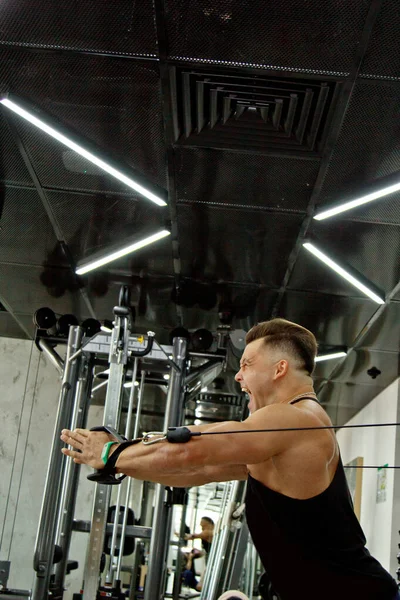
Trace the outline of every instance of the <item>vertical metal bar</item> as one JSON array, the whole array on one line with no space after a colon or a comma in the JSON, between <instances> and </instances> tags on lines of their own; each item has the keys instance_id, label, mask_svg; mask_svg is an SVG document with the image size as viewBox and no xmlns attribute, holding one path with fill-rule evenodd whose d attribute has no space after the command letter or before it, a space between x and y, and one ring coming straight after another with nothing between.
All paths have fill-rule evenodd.
<instances>
[{"instance_id":1,"label":"vertical metal bar","mask_svg":"<svg viewBox=\"0 0 400 600\"><path fill-rule=\"evenodd\" d=\"M124 482L126 482L124 509L120 539L120 551L118 556L117 567L114 579L119 580L121 571L123 554L123 549L125 541L128 513L130 494L131 496L132 478L128 477ZM125 435L128 439L137 437L137 433L132 435L132 429L133 401L134 395L133 390L134 386L133 385L131 391L128 409L128 414ZM140 396L143 396L143 391L145 379L145 371L142 372L140 391L138 395L138 403L135 418L134 430L136 431L138 422L140 417L139 408L142 409L139 405ZM135 357L132 380L133 384L136 380L138 363L138 359Z\"/></svg>"},{"instance_id":2,"label":"vertical metal bar","mask_svg":"<svg viewBox=\"0 0 400 600\"><path fill-rule=\"evenodd\" d=\"M206 574L202 591L201 598L210 600L216 598L224 591L222 577L223 570L229 565L229 558L227 555L228 546L233 535L237 543L238 537L235 533L231 531L231 515L238 501L239 503L243 496L243 482L238 481L230 482L228 489L224 491L224 495L221 506L221 510L223 515L223 519L216 543L214 538L211 548L210 558L208 562Z\"/></svg>"},{"instance_id":3,"label":"vertical metal bar","mask_svg":"<svg viewBox=\"0 0 400 600\"><path fill-rule=\"evenodd\" d=\"M115 510L112 535L111 540L109 567L106 577L106 583L112 583L115 578L119 578L114 576L114 557L115 557L119 525L119 519L121 508L121 499L125 483L126 486L126 479L118 489L117 498L115 506ZM132 379L132 385L130 389L128 408L127 415L127 420L124 435L128 440L131 436L131 427L133 408L133 404L135 392L135 385L138 361L136 357L134 364ZM120 534L120 544L119 557L123 556L122 555L124 539L124 535ZM127 516L127 506L125 506L124 513L124 517Z\"/></svg>"},{"instance_id":4,"label":"vertical metal bar","mask_svg":"<svg viewBox=\"0 0 400 600\"><path fill-rule=\"evenodd\" d=\"M234 554L229 578L226 583L228 589L238 589L240 582L241 576L243 569L244 560L249 538L249 533L247 523L243 522L238 538L236 542L236 546L234 550Z\"/></svg>"},{"instance_id":5,"label":"vertical metal bar","mask_svg":"<svg viewBox=\"0 0 400 600\"><path fill-rule=\"evenodd\" d=\"M169 543L172 510L166 499L166 487L158 484L156 490L155 510L150 548L150 554L148 572L145 589L144 600L160 600L164 594L164 584L166 569L166 555ZM167 398L167 403L164 424L164 431L170 426L176 426L180 424L183 411L184 385L186 366L187 340L183 338L173 338L173 359L180 368L180 373L172 369L169 384Z\"/></svg>"},{"instance_id":6,"label":"vertical metal bar","mask_svg":"<svg viewBox=\"0 0 400 600\"><path fill-rule=\"evenodd\" d=\"M186 522L187 504L187 500L182 506L182 512L180 528L179 535L179 540L177 548L176 565L175 575L172 595L174 600L179 600L179 598L181 587L181 572L180 568L181 564L181 549L184 544L185 538Z\"/></svg>"},{"instance_id":7,"label":"vertical metal bar","mask_svg":"<svg viewBox=\"0 0 400 600\"><path fill-rule=\"evenodd\" d=\"M127 317L115 314L115 326L111 334L109 359L110 365L110 370L104 411L103 424L118 429L121 409L121 397L124 371L128 358L128 345L129 333ZM111 494L111 486L96 484L96 488L94 498L92 524L87 552L83 596L84 600L95 600L99 583L99 570L101 557L103 550L105 535L106 521Z\"/></svg>"},{"instance_id":8,"label":"vertical metal bar","mask_svg":"<svg viewBox=\"0 0 400 600\"><path fill-rule=\"evenodd\" d=\"M34 568L37 573L34 584L32 595L33 600L43 600L48 594L48 590L53 561L56 525L62 490L63 475L66 459L61 452L64 443L60 440L60 433L62 428L71 421L72 409L72 400L76 383L78 363L78 359L69 362L69 358L80 348L83 332L80 327L70 327L64 373L60 395L52 445L50 453L50 458L46 477L44 493L34 554Z\"/></svg>"},{"instance_id":9,"label":"vertical metal bar","mask_svg":"<svg viewBox=\"0 0 400 600\"><path fill-rule=\"evenodd\" d=\"M80 469L80 466L69 459L66 464L62 497L60 505L59 520L57 527L56 542L60 547L62 551L62 558L55 568L55 587L59 590L63 590L70 544ZM85 428L90 401L90 393L93 377L93 363L92 359L83 354L80 359L78 382L76 389L75 401L70 429L81 428Z\"/></svg>"},{"instance_id":10,"label":"vertical metal bar","mask_svg":"<svg viewBox=\"0 0 400 600\"><path fill-rule=\"evenodd\" d=\"M215 566L219 559L223 532L225 525L227 510L226 512L227 505L227 501L232 484L231 482L227 482L224 487L223 496L221 500L221 510L222 518L219 523L218 528L214 535L210 553L208 559L206 572L201 593L201 600L210 598L209 593L210 589L215 588L216 582L214 581L215 577L214 576Z\"/></svg>"}]
</instances>

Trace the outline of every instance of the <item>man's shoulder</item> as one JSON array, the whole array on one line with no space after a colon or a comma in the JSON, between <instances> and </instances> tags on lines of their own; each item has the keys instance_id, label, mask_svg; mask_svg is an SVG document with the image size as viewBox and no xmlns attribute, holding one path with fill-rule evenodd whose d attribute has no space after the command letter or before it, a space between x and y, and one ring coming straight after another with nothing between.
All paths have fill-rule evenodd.
<instances>
[{"instance_id":1,"label":"man's shoulder","mask_svg":"<svg viewBox=\"0 0 400 600\"><path fill-rule=\"evenodd\" d=\"M281 404L277 403L259 409L245 421L253 426L264 424L266 425L277 425L281 427L317 427L322 425L325 420L324 415L329 420L325 412L321 409L321 414L317 414L316 412L302 408L289 404Z\"/></svg>"}]
</instances>

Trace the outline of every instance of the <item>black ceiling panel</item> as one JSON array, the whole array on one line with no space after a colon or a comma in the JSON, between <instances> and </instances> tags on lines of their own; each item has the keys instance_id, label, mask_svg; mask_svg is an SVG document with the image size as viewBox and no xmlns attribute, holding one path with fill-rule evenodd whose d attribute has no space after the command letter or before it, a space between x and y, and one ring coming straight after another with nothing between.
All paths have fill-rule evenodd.
<instances>
[{"instance_id":1,"label":"black ceiling panel","mask_svg":"<svg viewBox=\"0 0 400 600\"><path fill-rule=\"evenodd\" d=\"M142 0L135 2L128 0L81 0L74 2L67 0L15 0L17 1L3 3L0 10L0 17L2 25L0 43L8 45L27 46L48 49L68 49L88 52L93 51L129 55L154 56L157 50L152 0Z\"/></svg>"},{"instance_id":2,"label":"black ceiling panel","mask_svg":"<svg viewBox=\"0 0 400 600\"><path fill-rule=\"evenodd\" d=\"M352 199L359 196L360 188L377 179L391 174L400 171L400 115L399 108L400 82L391 82L359 80L352 95L350 105L343 123L341 130L318 201L322 206L348 198ZM362 214L363 206L354 211L356 215Z\"/></svg>"},{"instance_id":3,"label":"black ceiling panel","mask_svg":"<svg viewBox=\"0 0 400 600\"><path fill-rule=\"evenodd\" d=\"M4 337L24 339L29 339L27 333L22 329L14 318L10 314L6 312L0 311L0 335Z\"/></svg>"},{"instance_id":4,"label":"black ceiling panel","mask_svg":"<svg viewBox=\"0 0 400 600\"><path fill-rule=\"evenodd\" d=\"M178 204L178 228L180 241L184 250L181 257L183 275L192 277L237 282L262 283L273 287L279 285L285 271L287 259L293 247L302 216L290 214L278 214L273 217L268 213L259 211L230 209L199 204L182 205Z\"/></svg>"},{"instance_id":5,"label":"black ceiling panel","mask_svg":"<svg viewBox=\"0 0 400 600\"><path fill-rule=\"evenodd\" d=\"M317 0L289 0L285 2L239 2L231 0L166 0L166 13L170 56L204 62L225 63L254 66L261 65L284 69L307 71L347 72L351 67L367 14L370 2L366 0L351 3L340 0L322 3Z\"/></svg>"},{"instance_id":6,"label":"black ceiling panel","mask_svg":"<svg viewBox=\"0 0 400 600\"><path fill-rule=\"evenodd\" d=\"M77 315L87 315L87 309L79 292L75 291L72 292L62 287L62 282L65 281L70 284L72 280L71 277L65 278L61 278L59 269L47 269L47 273L52 274L54 278L59 282L57 290L53 292L53 288L48 288L42 283L41 278L45 269L34 266L25 266L5 265L0 263L0 292L9 306L12 308L15 313L32 314L39 308L47 306L59 314L71 313ZM63 293L58 297L53 295ZM49 293L49 289L53 294Z\"/></svg>"},{"instance_id":7,"label":"black ceiling panel","mask_svg":"<svg viewBox=\"0 0 400 600\"><path fill-rule=\"evenodd\" d=\"M168 286L154 282L149 285L145 282L143 287L133 284L131 287L131 304L135 311L136 317L132 324L132 331L139 333L146 333L153 330L156 334L156 338L159 343L170 344L169 333L179 324L177 318L176 307L171 300L172 283ZM113 307L117 304L119 295L120 285L114 282L109 282L107 294L101 297L95 295L89 278L89 283L88 287L90 295L90 299L98 319L113 319Z\"/></svg>"},{"instance_id":8,"label":"black ceiling panel","mask_svg":"<svg viewBox=\"0 0 400 600\"><path fill-rule=\"evenodd\" d=\"M10 131L5 121L1 109L0 112L0 181L3 181L14 184L22 184L33 187L33 182L26 167L15 143L13 139Z\"/></svg>"},{"instance_id":9,"label":"black ceiling panel","mask_svg":"<svg viewBox=\"0 0 400 600\"><path fill-rule=\"evenodd\" d=\"M56 119L84 140L87 139L116 160L121 160L147 177L154 183L165 187L165 157L158 68L154 63L129 61L117 57L111 58L96 56L30 52L19 49L2 49L0 51L0 78L16 98L20 96L41 110L45 121L46 116ZM88 164L58 142L49 142L45 133L33 134L28 148L42 167L42 183L51 186L60 186L86 189L90 183L81 181L81 172L87 169L89 181L91 172L98 173L99 169ZM30 124L29 129L36 129ZM40 143L40 138L47 138Z\"/></svg>"},{"instance_id":10,"label":"black ceiling panel","mask_svg":"<svg viewBox=\"0 0 400 600\"><path fill-rule=\"evenodd\" d=\"M400 227L395 225L384 225L380 224L346 221L341 221L338 217L319 222L314 221L314 226L311 231L317 235L315 243L321 251L327 250L328 255L333 253L343 266L347 265L355 269L380 290L387 293L393 289L400 279ZM316 261L320 262L317 258L311 257ZM330 270L327 266L325 270Z\"/></svg>"},{"instance_id":11,"label":"black ceiling panel","mask_svg":"<svg viewBox=\"0 0 400 600\"><path fill-rule=\"evenodd\" d=\"M76 262L80 261L100 250L114 245L123 246L126 240L131 240L133 236L145 237L165 228L166 209L156 206L145 199L120 194L85 194L61 192L48 192L47 195L53 211ZM164 268L168 274L173 272L170 243L168 239L157 242L154 247L161 245L164 252L167 248ZM147 260L151 259L152 247L144 250Z\"/></svg>"},{"instance_id":12,"label":"black ceiling panel","mask_svg":"<svg viewBox=\"0 0 400 600\"><path fill-rule=\"evenodd\" d=\"M265 288L261 288L250 286L218 285L217 288L218 302L212 310L200 310L197 305L191 308L182 307L183 317L183 323L186 328L193 329L205 328L211 330L215 330L221 323L219 316L219 310L222 304L226 307L227 305L232 307L233 318L231 323L232 329L240 329L249 330L254 324L271 318L271 313L277 294ZM242 352L236 349L234 354L240 357Z\"/></svg>"},{"instance_id":13,"label":"black ceiling panel","mask_svg":"<svg viewBox=\"0 0 400 600\"><path fill-rule=\"evenodd\" d=\"M312 331L316 337L319 344L326 346L351 346L367 320L372 317L377 308L376 304L366 298L348 298L341 296L330 295L314 292L300 292L288 291L284 296L279 316L298 323Z\"/></svg>"},{"instance_id":14,"label":"black ceiling panel","mask_svg":"<svg viewBox=\"0 0 400 600\"><path fill-rule=\"evenodd\" d=\"M368 348L357 348L348 355L334 375L332 381L348 382L353 384L368 385L378 385L385 388L391 384L400 374L400 368L399 357L397 353L375 351ZM331 370L336 365L332 364Z\"/></svg>"},{"instance_id":15,"label":"black ceiling panel","mask_svg":"<svg viewBox=\"0 0 400 600\"><path fill-rule=\"evenodd\" d=\"M0 216L0 263L8 262L41 265L47 260L48 256L55 248L57 241L52 227L39 196L35 189L31 190L23 189L6 188L3 192L3 210ZM53 265L59 264L61 260L57 260ZM64 259L61 264L66 264Z\"/></svg>"},{"instance_id":16,"label":"black ceiling panel","mask_svg":"<svg viewBox=\"0 0 400 600\"><path fill-rule=\"evenodd\" d=\"M231 204L243 207L263 207L288 211L305 211L318 173L319 160L290 159L267 156L256 156L248 154L206 149L186 149L175 148L177 188L178 201L201 202L220 204Z\"/></svg>"},{"instance_id":17,"label":"black ceiling panel","mask_svg":"<svg viewBox=\"0 0 400 600\"><path fill-rule=\"evenodd\" d=\"M363 347L375 348L389 350L396 352L400 352L400 302L391 302L386 308L381 316L371 327L362 342Z\"/></svg>"},{"instance_id":18,"label":"black ceiling panel","mask_svg":"<svg viewBox=\"0 0 400 600\"><path fill-rule=\"evenodd\" d=\"M379 199L371 203L363 205L353 210L346 212L335 218L335 220L341 219L349 221L382 224L387 224L400 225L400 192L398 192Z\"/></svg>"},{"instance_id":19,"label":"black ceiling panel","mask_svg":"<svg viewBox=\"0 0 400 600\"><path fill-rule=\"evenodd\" d=\"M364 58L361 70L362 76L380 77L389 79L393 78L400 79L400 55L397 51L393 51L393 48L397 48L400 25L400 16L399 7L396 1L390 0L383 0L382 7L375 24L367 52Z\"/></svg>"},{"instance_id":20,"label":"black ceiling panel","mask_svg":"<svg viewBox=\"0 0 400 600\"><path fill-rule=\"evenodd\" d=\"M289 282L288 289L321 292L326 294L341 295L354 298L365 298L364 294L323 263L316 257L302 247ZM316 246L332 258L332 253L336 250L334 259L344 268L348 268L353 273L361 279L360 275L367 277L372 272L372 288L379 294L384 296L384 292L390 291L388 283L394 279L394 273L398 271L398 266L395 262L395 254L389 255L388 270L386 272L384 259L378 255L373 258L375 266L378 266L378 271L371 271L370 265L366 262L369 255L368 251L362 254L364 261L360 263L360 255L355 253L359 246L357 238L352 242L348 240L348 245L340 247L330 240L320 237ZM386 283L386 289L376 288L381 283ZM374 307L378 306L374 301L369 300ZM383 257L388 255L384 248Z\"/></svg>"}]
</instances>

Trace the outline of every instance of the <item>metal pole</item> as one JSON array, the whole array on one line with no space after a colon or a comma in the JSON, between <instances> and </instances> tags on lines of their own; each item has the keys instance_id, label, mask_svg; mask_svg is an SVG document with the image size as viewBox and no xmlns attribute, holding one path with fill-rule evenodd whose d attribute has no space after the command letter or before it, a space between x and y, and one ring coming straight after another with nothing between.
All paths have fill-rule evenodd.
<instances>
[{"instance_id":1,"label":"metal pole","mask_svg":"<svg viewBox=\"0 0 400 600\"><path fill-rule=\"evenodd\" d=\"M124 311L120 308L114 309L115 319L115 325L111 335L109 360L110 364L110 370L104 410L103 424L118 429L121 409L121 394L125 368L128 358L128 344L129 334L128 319L129 311ZM111 486L96 484L94 499L92 524L87 552L84 581L84 589L83 596L84 600L96 600L99 582L99 567L104 544L106 522L111 493Z\"/></svg>"},{"instance_id":2,"label":"metal pole","mask_svg":"<svg viewBox=\"0 0 400 600\"><path fill-rule=\"evenodd\" d=\"M40 348L46 355L61 375L64 371L64 362L57 352L43 339L39 339L38 344Z\"/></svg>"},{"instance_id":3,"label":"metal pole","mask_svg":"<svg viewBox=\"0 0 400 600\"><path fill-rule=\"evenodd\" d=\"M230 534L230 523L232 503L236 500L240 491L240 481L234 481L230 488L230 494L226 494L226 503L222 503L223 517L223 522L218 539L218 546L213 548L214 544L214 540L211 548L213 561L211 564L211 555L208 565L206 574L207 586L206 581L202 591L201 598L206 598L209 600L214 600L218 595L221 575L225 560L225 556ZM212 569L210 568L212 563Z\"/></svg>"},{"instance_id":4,"label":"metal pole","mask_svg":"<svg viewBox=\"0 0 400 600\"><path fill-rule=\"evenodd\" d=\"M69 357L80 347L84 331L79 327L70 327L67 347L67 352L57 415L47 474L35 548L33 565L37 575L35 579L32 595L32 600L42 600L47 597L53 561L56 525L61 495L64 468L66 460L61 451L63 444L60 438L61 429L71 422L73 398L76 382L78 366L78 361L68 361Z\"/></svg>"},{"instance_id":5,"label":"metal pole","mask_svg":"<svg viewBox=\"0 0 400 600\"><path fill-rule=\"evenodd\" d=\"M63 480L63 488L57 527L56 540L62 551L62 558L55 568L55 588L61 591L63 590L70 544L80 469L80 466L69 459L66 463L65 474ZM79 374L75 397L75 403L71 422L70 429L81 428L85 428L90 402L90 393L93 377L93 361L83 353L80 362Z\"/></svg>"},{"instance_id":6,"label":"metal pole","mask_svg":"<svg viewBox=\"0 0 400 600\"><path fill-rule=\"evenodd\" d=\"M227 482L224 487L223 494L221 501L221 514L222 516L218 523L218 529L216 528L214 534L210 552L208 557L207 568L204 578L201 594L201 598L208 598L208 592L213 575L214 565L218 557L218 553L220 545L225 512L228 494L232 485L231 482Z\"/></svg>"},{"instance_id":7,"label":"metal pole","mask_svg":"<svg viewBox=\"0 0 400 600\"><path fill-rule=\"evenodd\" d=\"M187 507L187 500L182 506L182 512L180 528L179 535L179 540L177 548L176 565L175 576L174 580L173 593L173 600L179 600L179 597L181 589L181 549L184 544L185 538L186 519Z\"/></svg>"},{"instance_id":8,"label":"metal pole","mask_svg":"<svg viewBox=\"0 0 400 600\"><path fill-rule=\"evenodd\" d=\"M126 479L123 484L119 486L117 496L112 534L110 552L109 569L106 578L106 583L112 583L115 578L114 573L114 560L116 549L119 526L119 519L121 507L121 499L123 490L123 486L126 482ZM129 400L126 425L124 434L127 439L130 439L131 435L131 427L135 389L134 383L136 379L138 361L135 358L132 379L132 385L130 389ZM123 547L125 532L120 537L120 543L119 556L122 556ZM127 515L127 507L125 505L124 516Z\"/></svg>"},{"instance_id":9,"label":"metal pole","mask_svg":"<svg viewBox=\"0 0 400 600\"><path fill-rule=\"evenodd\" d=\"M115 577L118 581L120 578L122 563L123 552L122 551L125 538L128 514L128 506L131 493L131 488L133 479L130 476L127 480L125 498L125 507L122 524L120 545L121 549L119 553L116 573ZM138 402L136 412L133 439L138 436L140 416L146 375L145 371L142 370L140 390L138 396ZM132 399L132 404L130 400L128 411L128 417L125 436L129 439L131 435L131 425L133 410L133 396ZM137 367L137 359L135 359L133 379L133 383L136 379Z\"/></svg>"},{"instance_id":10,"label":"metal pole","mask_svg":"<svg viewBox=\"0 0 400 600\"><path fill-rule=\"evenodd\" d=\"M166 556L169 543L171 520L171 508L166 499L167 490L162 484L157 484L154 517L150 547L148 571L145 588L144 600L161 600L164 596L164 586L166 567ZM173 360L180 368L180 373L173 369L170 377L167 396L167 403L164 424L164 431L170 426L176 426L180 425L183 411L184 385L186 366L187 340L183 338L173 338Z\"/></svg>"}]
</instances>

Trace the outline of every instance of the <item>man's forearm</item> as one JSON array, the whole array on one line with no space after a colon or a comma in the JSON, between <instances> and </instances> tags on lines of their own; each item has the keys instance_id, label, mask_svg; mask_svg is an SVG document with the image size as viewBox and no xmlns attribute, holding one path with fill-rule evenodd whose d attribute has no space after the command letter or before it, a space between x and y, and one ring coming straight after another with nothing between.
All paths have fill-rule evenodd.
<instances>
[{"instance_id":1,"label":"man's forearm","mask_svg":"<svg viewBox=\"0 0 400 600\"><path fill-rule=\"evenodd\" d=\"M215 452L209 452L209 465L206 457L207 455L206 449L210 442L208 438L195 438L186 443L177 443L173 444L166 441L161 441L155 444L147 445L141 443L129 447L120 454L116 463L117 472L126 474L137 479L152 481L159 481L163 478L184 474L190 476L194 473L204 473L206 467L218 467L223 465L213 465L215 457ZM214 424L202 426L190 426L191 431L208 431L218 429L223 425L228 427L231 423L226 422L222 424ZM199 444L204 451L204 460L194 456L194 450ZM111 456L115 448L111 448ZM215 478L209 481L217 481ZM236 422L232 422L233 427Z\"/></svg>"},{"instance_id":2,"label":"man's forearm","mask_svg":"<svg viewBox=\"0 0 400 600\"><path fill-rule=\"evenodd\" d=\"M130 472L129 468L125 468L123 472L127 475L139 479L143 479L161 484L166 486L175 487L195 487L207 484L207 483L247 479L247 469L245 465L226 465L222 466L215 466L203 467L202 469L186 471L179 474L164 474L157 472L151 472L147 473L146 477L138 477L138 470L134 469Z\"/></svg>"}]
</instances>

